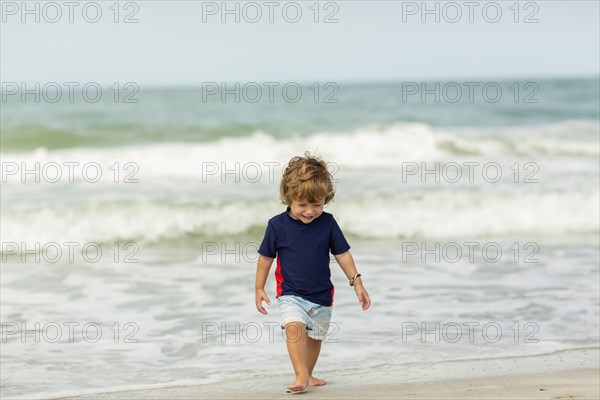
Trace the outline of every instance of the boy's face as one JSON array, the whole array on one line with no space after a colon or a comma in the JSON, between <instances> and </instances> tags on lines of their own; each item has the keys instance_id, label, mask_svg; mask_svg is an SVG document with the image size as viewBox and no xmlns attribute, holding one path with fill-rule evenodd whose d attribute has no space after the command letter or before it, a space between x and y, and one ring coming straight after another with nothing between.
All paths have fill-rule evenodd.
<instances>
[{"instance_id":1,"label":"boy's face","mask_svg":"<svg viewBox=\"0 0 600 400\"><path fill-rule=\"evenodd\" d=\"M312 222L316 219L323 213L324 203L324 198L315 203L311 203L307 201L298 201L294 200L290 205L290 211L289 213L292 218L301 220L304 224L308 224Z\"/></svg>"}]
</instances>

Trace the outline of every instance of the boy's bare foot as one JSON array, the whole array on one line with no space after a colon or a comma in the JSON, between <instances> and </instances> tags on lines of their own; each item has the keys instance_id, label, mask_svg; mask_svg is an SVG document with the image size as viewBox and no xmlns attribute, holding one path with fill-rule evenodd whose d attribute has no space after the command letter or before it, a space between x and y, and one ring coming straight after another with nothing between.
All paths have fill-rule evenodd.
<instances>
[{"instance_id":1,"label":"boy's bare foot","mask_svg":"<svg viewBox=\"0 0 600 400\"><path fill-rule=\"evenodd\" d=\"M295 382L287 386L287 389L293 392L305 390L309 383L309 378L305 376L297 376Z\"/></svg>"},{"instance_id":2,"label":"boy's bare foot","mask_svg":"<svg viewBox=\"0 0 600 400\"><path fill-rule=\"evenodd\" d=\"M322 386L326 384L326 380L325 382L324 380L311 376L309 378L309 386Z\"/></svg>"}]
</instances>

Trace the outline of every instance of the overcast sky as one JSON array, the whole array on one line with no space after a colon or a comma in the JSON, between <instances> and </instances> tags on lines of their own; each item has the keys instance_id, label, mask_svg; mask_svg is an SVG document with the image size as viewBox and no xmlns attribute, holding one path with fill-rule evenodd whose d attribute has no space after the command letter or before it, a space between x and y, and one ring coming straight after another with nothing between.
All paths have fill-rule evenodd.
<instances>
[{"instance_id":1,"label":"overcast sky","mask_svg":"<svg viewBox=\"0 0 600 400\"><path fill-rule=\"evenodd\" d=\"M515 8L512 1L479 2L471 8L463 2L427 2L429 9L438 8L439 13L422 14L421 2L381 1L349 1L321 2L315 8L314 1L278 2L271 8L264 2L228 2L227 7L239 10L240 23L235 22L236 13L222 15L222 2L178 1L145 1L121 2L118 16L112 1L80 2L72 11L73 24L69 22L69 8L58 2L60 9L41 2L28 2L27 7L34 12L25 15L21 2L2 1L2 20L0 45L1 81L6 82L98 82L103 84L131 81L148 86L180 86L212 81L374 81L418 79L488 79L598 76L599 70L599 7L597 1L546 1L522 2ZM128 16L137 23L123 23ZM97 19L97 4L102 13ZM298 8L303 13L296 18ZM274 22L269 22L271 10Z\"/></svg>"}]
</instances>

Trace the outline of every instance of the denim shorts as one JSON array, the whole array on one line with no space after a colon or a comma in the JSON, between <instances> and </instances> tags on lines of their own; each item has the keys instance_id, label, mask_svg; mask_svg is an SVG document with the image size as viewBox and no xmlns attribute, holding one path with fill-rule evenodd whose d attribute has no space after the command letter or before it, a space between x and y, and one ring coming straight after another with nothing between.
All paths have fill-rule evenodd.
<instances>
[{"instance_id":1,"label":"denim shorts","mask_svg":"<svg viewBox=\"0 0 600 400\"><path fill-rule=\"evenodd\" d=\"M283 330L289 322L301 322L306 324L307 334L310 338L317 340L324 340L330 324L332 313L332 306L323 306L309 301L299 296L293 295L284 295L277 298L278 303L282 318L280 324Z\"/></svg>"}]
</instances>

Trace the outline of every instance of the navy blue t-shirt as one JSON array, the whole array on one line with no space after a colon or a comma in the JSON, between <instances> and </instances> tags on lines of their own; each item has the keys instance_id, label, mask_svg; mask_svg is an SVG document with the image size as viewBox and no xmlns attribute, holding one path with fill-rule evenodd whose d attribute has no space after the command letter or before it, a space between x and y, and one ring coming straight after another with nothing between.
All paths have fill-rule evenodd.
<instances>
[{"instance_id":1,"label":"navy blue t-shirt","mask_svg":"<svg viewBox=\"0 0 600 400\"><path fill-rule=\"evenodd\" d=\"M275 274L277 285L277 297L284 295L296 295L319 305L331 306L333 302L334 289L331 279L329 264L330 259L329 252L336 255L349 251L350 247L332 214L324 212L309 224L305 224L300 220L293 219L288 213L289 207L286 211L269 219L264 238L258 251L262 256L278 259Z\"/></svg>"}]
</instances>

